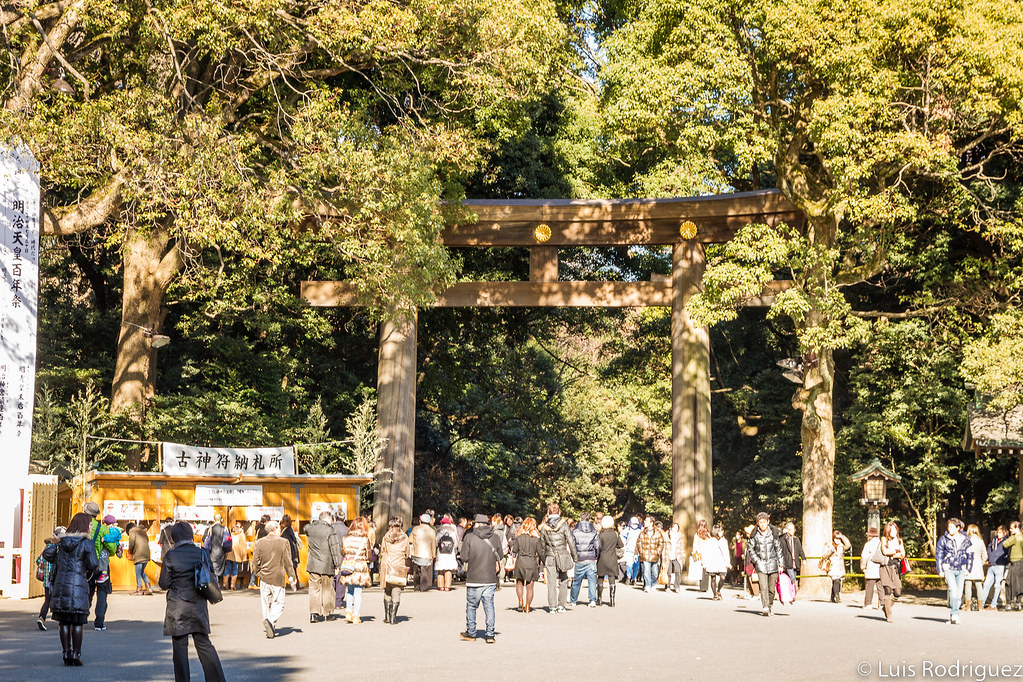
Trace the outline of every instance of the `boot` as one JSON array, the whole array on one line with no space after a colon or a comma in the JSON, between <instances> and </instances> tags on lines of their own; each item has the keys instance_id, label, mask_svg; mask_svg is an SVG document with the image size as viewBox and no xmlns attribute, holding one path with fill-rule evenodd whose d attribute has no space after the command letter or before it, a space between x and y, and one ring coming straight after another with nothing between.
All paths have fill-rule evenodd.
<instances>
[{"instance_id":1,"label":"boot","mask_svg":"<svg viewBox=\"0 0 1023 682\"><path fill-rule=\"evenodd\" d=\"M598 607L602 605L603 586L602 584L597 587L597 594L596 603Z\"/></svg>"},{"instance_id":2,"label":"boot","mask_svg":"<svg viewBox=\"0 0 1023 682\"><path fill-rule=\"evenodd\" d=\"M73 666L82 666L81 653L83 637L83 625L73 625L71 631L72 650L71 651L71 660Z\"/></svg>"},{"instance_id":3,"label":"boot","mask_svg":"<svg viewBox=\"0 0 1023 682\"><path fill-rule=\"evenodd\" d=\"M615 604L616 590L616 586L609 586L609 606L614 608Z\"/></svg>"},{"instance_id":4,"label":"boot","mask_svg":"<svg viewBox=\"0 0 1023 682\"><path fill-rule=\"evenodd\" d=\"M883 599L883 609L885 616L887 622L892 622L892 617L893 605L894 601L891 596L885 596Z\"/></svg>"},{"instance_id":5,"label":"boot","mask_svg":"<svg viewBox=\"0 0 1023 682\"><path fill-rule=\"evenodd\" d=\"M390 624L397 624L397 613L399 606L399 602L392 602L391 606L390 619Z\"/></svg>"},{"instance_id":6,"label":"boot","mask_svg":"<svg viewBox=\"0 0 1023 682\"><path fill-rule=\"evenodd\" d=\"M71 626L66 624L61 623L59 626L59 636L62 648L63 658L63 662L65 666L69 666L73 665L71 655Z\"/></svg>"},{"instance_id":7,"label":"boot","mask_svg":"<svg viewBox=\"0 0 1023 682\"><path fill-rule=\"evenodd\" d=\"M384 619L384 623L392 623L392 601L385 601L384 604L385 610Z\"/></svg>"},{"instance_id":8,"label":"boot","mask_svg":"<svg viewBox=\"0 0 1023 682\"><path fill-rule=\"evenodd\" d=\"M979 604L977 599L973 599L972 601L971 610L974 611L979 611L980 609Z\"/></svg>"}]
</instances>

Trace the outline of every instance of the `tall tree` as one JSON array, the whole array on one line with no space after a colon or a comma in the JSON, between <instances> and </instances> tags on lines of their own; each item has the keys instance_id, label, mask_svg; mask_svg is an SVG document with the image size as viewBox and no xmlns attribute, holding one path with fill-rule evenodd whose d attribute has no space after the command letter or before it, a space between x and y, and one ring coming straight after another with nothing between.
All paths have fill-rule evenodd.
<instances>
[{"instance_id":1,"label":"tall tree","mask_svg":"<svg viewBox=\"0 0 1023 682\"><path fill-rule=\"evenodd\" d=\"M0 65L4 106L0 122L5 138L25 140L43 164L46 234L67 234L100 228L121 249L124 281L122 319L111 401L112 409L141 411L154 389L152 335L162 328L164 295L176 277L201 267L205 248L237 249L271 259L282 241L304 236L296 227L307 214L336 216L328 222L312 221L316 239L332 242L371 301L404 307L430 299L434 286L450 277L450 263L436 239L445 199L458 198L457 180L478 161L481 135L494 127L514 126L516 105L544 82L558 55L564 32L547 0L479 0L462 3L405 3L267 0L234 4L136 0L111 4L96 0L5 6L2 17L7 57Z\"/></svg>"},{"instance_id":2,"label":"tall tree","mask_svg":"<svg viewBox=\"0 0 1023 682\"><path fill-rule=\"evenodd\" d=\"M792 403L802 414L803 535L808 554L818 555L832 534L835 450L833 395L835 376L834 351L866 338L869 331L849 287L879 282L882 275L908 265L902 258L910 242L926 238L926 221L941 219L961 232L1005 217L983 189L995 181L990 170L1020 151L1020 95L1023 90L1023 16L1018 6L983 0L971 3L887 0L832 1L656 0L633 9L625 26L605 43L610 60L602 72L611 157L620 159L623 187L636 192L688 193L777 186L805 215L805 225L773 230L758 225L742 231L706 272L704 294L691 303L691 312L706 323L735 316L732 306L755 294L781 269L796 285L778 298L770 313L793 320L802 351L803 382ZM918 296L890 303L885 315L914 314L926 297Z\"/></svg>"}]
</instances>

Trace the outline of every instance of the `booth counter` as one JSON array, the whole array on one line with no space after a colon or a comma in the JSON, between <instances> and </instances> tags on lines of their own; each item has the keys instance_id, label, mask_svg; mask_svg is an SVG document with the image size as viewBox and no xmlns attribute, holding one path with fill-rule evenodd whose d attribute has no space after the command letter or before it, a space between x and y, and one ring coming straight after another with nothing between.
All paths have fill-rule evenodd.
<instances>
[{"instance_id":1,"label":"booth counter","mask_svg":"<svg viewBox=\"0 0 1023 682\"><path fill-rule=\"evenodd\" d=\"M150 523L150 540L158 540L161 521L168 518L190 521L197 529L196 542L201 541L201 533L212 522L214 513L221 513L228 531L237 519L245 527L251 558L251 545L255 541L253 526L264 512L277 519L284 514L289 515L300 540L300 561L298 569L300 582L307 583L308 577L305 571L307 544L304 537L304 527L324 509L343 509L349 519L359 515L361 486L371 483L371 476L301 474L271 477L247 476L172 475L146 472L106 472L93 471L85 473L84 480L76 479L74 488L82 493L77 496L72 489L61 490L58 508L71 510L63 524L88 501L96 501L102 510L101 516L113 514L122 530L130 521ZM113 588L135 589L134 565L125 557L109 559ZM147 568L147 573L155 587L160 567L152 561Z\"/></svg>"}]
</instances>

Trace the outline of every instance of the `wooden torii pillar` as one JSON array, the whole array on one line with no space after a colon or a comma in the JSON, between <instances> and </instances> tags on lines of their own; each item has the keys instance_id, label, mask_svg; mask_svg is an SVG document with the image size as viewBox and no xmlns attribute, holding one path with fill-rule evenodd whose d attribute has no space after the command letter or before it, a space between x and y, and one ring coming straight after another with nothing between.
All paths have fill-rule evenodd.
<instances>
[{"instance_id":1,"label":"wooden torii pillar","mask_svg":"<svg viewBox=\"0 0 1023 682\"><path fill-rule=\"evenodd\" d=\"M685 313L685 304L700 288L705 266L704 244L728 241L740 227L751 223L802 224L803 217L776 189L764 191L678 199L600 200L471 200L463 203L478 215L477 223L450 226L442 232L442 244L451 247L526 247L530 249L530 278L528 282L459 282L437 295L436 307L617 307L672 306L672 480L673 516L687 537L692 535L699 519L713 520L709 347L709 330L696 327ZM397 515L411 523L414 468L416 357L416 318L381 323L378 370L378 430L387 443L376 470L392 472L378 484L373 515L378 527L385 527L388 516ZM673 250L672 278L667 281L633 282L574 282L558 280L558 248L573 246L633 246L671 245ZM356 289L349 282L302 282L302 297L320 307L357 305ZM749 306L768 305L784 283L774 283L759 297L744 303Z\"/></svg>"}]
</instances>

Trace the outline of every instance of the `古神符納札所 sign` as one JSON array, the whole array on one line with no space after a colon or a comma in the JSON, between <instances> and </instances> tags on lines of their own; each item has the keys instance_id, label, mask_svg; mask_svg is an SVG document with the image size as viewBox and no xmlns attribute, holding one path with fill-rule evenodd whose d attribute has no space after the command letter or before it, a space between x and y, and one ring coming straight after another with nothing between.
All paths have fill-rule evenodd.
<instances>
[{"instance_id":1,"label":"\u53e4\u795e\u7b26\u7d0d\u672d\u6240 sign","mask_svg":"<svg viewBox=\"0 0 1023 682\"><path fill-rule=\"evenodd\" d=\"M206 476L262 476L271 477L296 475L294 447L236 448L219 448L190 446L173 443L163 443L163 473L169 475Z\"/></svg>"}]
</instances>

